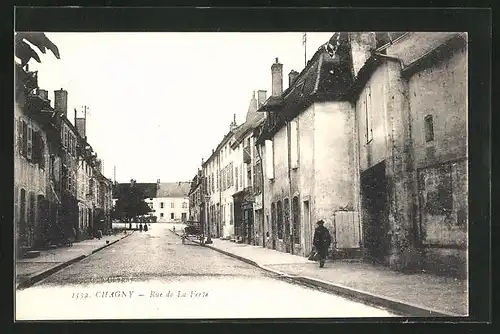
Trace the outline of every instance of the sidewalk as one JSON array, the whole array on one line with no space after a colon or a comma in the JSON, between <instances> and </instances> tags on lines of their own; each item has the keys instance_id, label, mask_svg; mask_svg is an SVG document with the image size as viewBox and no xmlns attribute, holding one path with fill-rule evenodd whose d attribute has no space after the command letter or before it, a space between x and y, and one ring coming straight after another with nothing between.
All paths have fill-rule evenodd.
<instances>
[{"instance_id":1,"label":"sidewalk","mask_svg":"<svg viewBox=\"0 0 500 334\"><path fill-rule=\"evenodd\" d=\"M467 316L467 281L435 276L423 273L415 274L405 274L359 261L328 261L321 270L316 262L310 261L306 258L261 247L244 244L240 244L218 239L212 239L213 243L205 246L267 270L306 284L323 288L333 292L398 311L402 313L425 317L432 316Z\"/></svg>"},{"instance_id":2,"label":"sidewalk","mask_svg":"<svg viewBox=\"0 0 500 334\"><path fill-rule=\"evenodd\" d=\"M17 259L15 267L16 277L16 288L26 288L69 265L81 260L90 255L117 242L122 239L131 235L134 231L120 234L105 236L100 239L93 239L75 242L72 247L64 247L41 251L40 257L30 258Z\"/></svg>"}]
</instances>

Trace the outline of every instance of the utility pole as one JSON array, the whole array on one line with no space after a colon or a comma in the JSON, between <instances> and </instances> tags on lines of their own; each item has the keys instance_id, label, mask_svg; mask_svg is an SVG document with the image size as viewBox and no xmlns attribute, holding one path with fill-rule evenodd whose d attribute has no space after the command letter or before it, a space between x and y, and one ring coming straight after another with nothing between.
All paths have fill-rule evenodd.
<instances>
[{"instance_id":1,"label":"utility pole","mask_svg":"<svg viewBox=\"0 0 500 334\"><path fill-rule=\"evenodd\" d=\"M90 108L88 106L84 105L85 106L82 106L84 114L84 124L85 132L84 130L85 134L85 142L87 139L87 113Z\"/></svg>"},{"instance_id":2,"label":"utility pole","mask_svg":"<svg viewBox=\"0 0 500 334\"><path fill-rule=\"evenodd\" d=\"M304 31L302 41L304 48L304 66L307 66L307 45L306 47L307 41L307 35Z\"/></svg>"}]
</instances>

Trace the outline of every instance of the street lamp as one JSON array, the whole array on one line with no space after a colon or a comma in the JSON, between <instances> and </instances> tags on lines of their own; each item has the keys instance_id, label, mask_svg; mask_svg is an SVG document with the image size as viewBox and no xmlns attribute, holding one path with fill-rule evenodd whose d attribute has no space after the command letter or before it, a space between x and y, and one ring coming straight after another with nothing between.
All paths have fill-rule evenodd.
<instances>
[{"instance_id":1,"label":"street lamp","mask_svg":"<svg viewBox=\"0 0 500 334\"><path fill-rule=\"evenodd\" d=\"M205 207L207 228L207 239L205 243L206 244L211 244L213 243L211 239L210 227L209 214L208 215L209 210L208 206L210 198L210 196L209 195L205 195Z\"/></svg>"}]
</instances>

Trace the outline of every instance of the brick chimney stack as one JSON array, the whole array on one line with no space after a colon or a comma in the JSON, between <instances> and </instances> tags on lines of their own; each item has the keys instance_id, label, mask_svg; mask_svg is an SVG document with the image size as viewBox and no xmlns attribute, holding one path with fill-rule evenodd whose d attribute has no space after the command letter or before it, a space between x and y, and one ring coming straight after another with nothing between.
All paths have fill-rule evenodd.
<instances>
[{"instance_id":1,"label":"brick chimney stack","mask_svg":"<svg viewBox=\"0 0 500 334\"><path fill-rule=\"evenodd\" d=\"M278 96L282 94L283 90L283 66L276 57L275 62L271 67L272 75L272 96Z\"/></svg>"},{"instance_id":2,"label":"brick chimney stack","mask_svg":"<svg viewBox=\"0 0 500 334\"><path fill-rule=\"evenodd\" d=\"M66 117L67 119L67 101L68 93L65 89L64 91L62 88L59 90L54 91L54 109L59 112L62 112L65 118Z\"/></svg>"},{"instance_id":3,"label":"brick chimney stack","mask_svg":"<svg viewBox=\"0 0 500 334\"><path fill-rule=\"evenodd\" d=\"M267 98L267 91L265 90L258 90L257 94L258 96L258 108L260 108L265 102Z\"/></svg>"},{"instance_id":4,"label":"brick chimney stack","mask_svg":"<svg viewBox=\"0 0 500 334\"><path fill-rule=\"evenodd\" d=\"M297 71L293 70L291 70L288 76L289 76L289 87L291 87L295 81L297 77L300 74Z\"/></svg>"}]
</instances>

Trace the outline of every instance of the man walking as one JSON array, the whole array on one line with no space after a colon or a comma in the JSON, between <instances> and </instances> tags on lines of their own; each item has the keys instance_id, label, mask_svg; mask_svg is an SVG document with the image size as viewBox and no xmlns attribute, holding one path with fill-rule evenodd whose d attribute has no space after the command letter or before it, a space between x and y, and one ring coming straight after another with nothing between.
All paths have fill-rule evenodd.
<instances>
[{"instance_id":1,"label":"man walking","mask_svg":"<svg viewBox=\"0 0 500 334\"><path fill-rule=\"evenodd\" d=\"M313 240L313 244L316 249L318 253L319 258L320 268L323 268L331 241L331 236L328 230L324 225L324 221L320 219L317 223L317 226L315 230Z\"/></svg>"}]
</instances>

